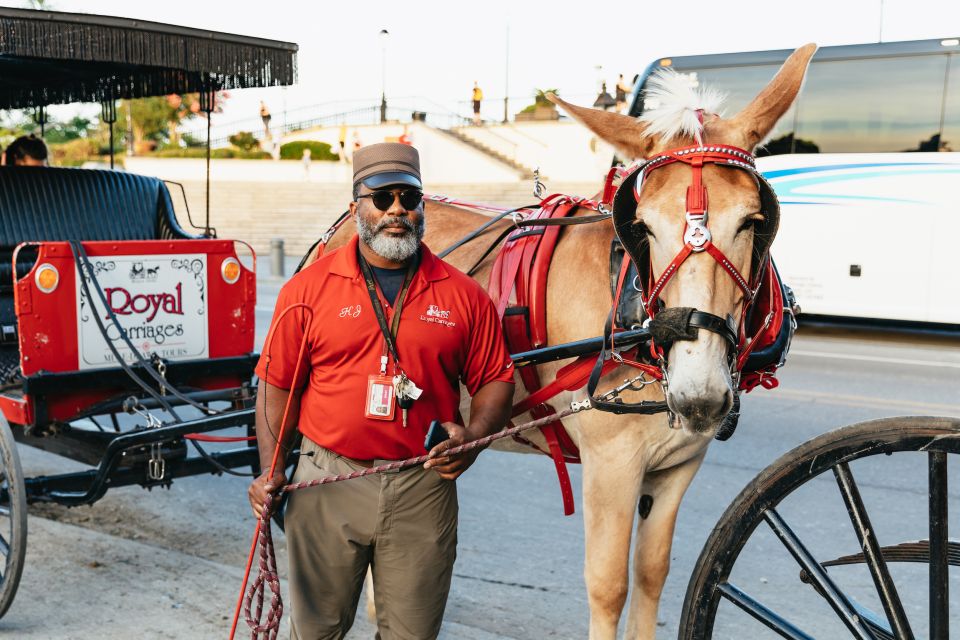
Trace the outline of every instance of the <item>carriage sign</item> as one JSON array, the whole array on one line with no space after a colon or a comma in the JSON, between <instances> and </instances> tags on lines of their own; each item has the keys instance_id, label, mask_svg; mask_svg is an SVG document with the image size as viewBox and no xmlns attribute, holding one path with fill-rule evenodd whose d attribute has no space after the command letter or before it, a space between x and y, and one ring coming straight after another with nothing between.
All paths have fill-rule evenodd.
<instances>
[{"instance_id":1,"label":"carriage sign","mask_svg":"<svg viewBox=\"0 0 960 640\"><path fill-rule=\"evenodd\" d=\"M208 357L207 320L208 313L207 284L207 256L203 254L180 254L168 256L143 255L91 257L92 270L120 326L135 347L147 359L153 354L168 360L200 359ZM127 345L105 309L91 279L87 275L92 301L85 295L78 273L76 294L78 314L79 369L90 369L117 366L116 358L100 330L93 314L98 312L108 337L126 362L134 362L137 358Z\"/></svg>"}]
</instances>

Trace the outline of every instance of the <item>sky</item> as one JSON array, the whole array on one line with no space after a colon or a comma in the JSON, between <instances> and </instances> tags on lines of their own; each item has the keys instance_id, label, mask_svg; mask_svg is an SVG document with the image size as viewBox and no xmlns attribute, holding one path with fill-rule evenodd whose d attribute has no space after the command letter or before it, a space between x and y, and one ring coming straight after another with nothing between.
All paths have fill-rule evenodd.
<instances>
[{"instance_id":1,"label":"sky","mask_svg":"<svg viewBox=\"0 0 960 640\"><path fill-rule=\"evenodd\" d=\"M574 102L591 104L602 79L612 88L621 72L629 80L655 59L679 55L791 48L813 41L822 46L896 40L960 37L960 3L956 0L725 0L586 2L505 0L387 1L378 0L253 2L248 0L49 0L51 10L121 16L294 42L300 45L298 84L292 87L233 91L224 112L214 117L214 124L256 117L261 98L277 118L286 110L341 101L378 103L382 85L389 99L424 105L423 110L465 110L474 81L478 82L491 106L508 94L512 113L529 103L536 88L554 88ZM24 0L0 0L0 6L25 7Z\"/></svg>"}]
</instances>

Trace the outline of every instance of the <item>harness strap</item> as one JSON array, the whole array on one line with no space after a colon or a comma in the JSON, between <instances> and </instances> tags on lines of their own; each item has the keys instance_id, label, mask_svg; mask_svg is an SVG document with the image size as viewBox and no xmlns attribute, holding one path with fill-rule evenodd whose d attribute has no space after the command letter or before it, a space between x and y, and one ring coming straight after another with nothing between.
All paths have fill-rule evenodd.
<instances>
[{"instance_id":1,"label":"harness strap","mask_svg":"<svg viewBox=\"0 0 960 640\"><path fill-rule=\"evenodd\" d=\"M437 257L442 259L460 247L468 243L482 235L492 226L504 218L524 210L533 210L539 207L539 205L529 205L506 210L501 212L476 229L437 254ZM443 202L450 203L450 201L445 199L432 198L433 200ZM456 202L453 204L461 204Z\"/></svg>"}]
</instances>

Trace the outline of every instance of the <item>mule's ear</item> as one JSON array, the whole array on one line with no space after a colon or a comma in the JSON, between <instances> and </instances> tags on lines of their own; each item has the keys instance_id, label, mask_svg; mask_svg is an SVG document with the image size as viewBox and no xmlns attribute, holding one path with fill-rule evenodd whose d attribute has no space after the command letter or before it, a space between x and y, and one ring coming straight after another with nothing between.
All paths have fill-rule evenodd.
<instances>
[{"instance_id":1,"label":"mule's ear","mask_svg":"<svg viewBox=\"0 0 960 640\"><path fill-rule=\"evenodd\" d=\"M644 135L647 125L634 118L614 112L578 106L566 102L552 93L547 93L546 98L563 109L571 116L592 131L600 138L613 146L624 156L632 160L648 157L656 141Z\"/></svg>"},{"instance_id":2,"label":"mule's ear","mask_svg":"<svg viewBox=\"0 0 960 640\"><path fill-rule=\"evenodd\" d=\"M744 148L751 150L772 131L778 120L789 108L795 99L801 87L809 62L818 47L812 43L799 48L792 53L770 83L739 113L726 123L745 140Z\"/></svg>"}]
</instances>

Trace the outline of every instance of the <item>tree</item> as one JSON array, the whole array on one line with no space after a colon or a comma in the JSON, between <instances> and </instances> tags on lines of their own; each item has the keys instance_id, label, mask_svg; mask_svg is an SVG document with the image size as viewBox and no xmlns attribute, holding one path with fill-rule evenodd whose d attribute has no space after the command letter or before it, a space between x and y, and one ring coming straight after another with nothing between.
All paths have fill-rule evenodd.
<instances>
[{"instance_id":1,"label":"tree","mask_svg":"<svg viewBox=\"0 0 960 640\"><path fill-rule=\"evenodd\" d=\"M539 106L541 109L556 108L546 97L549 92L559 96L559 90L555 88L549 88L545 89L535 89L534 99L534 103L523 108L519 113L533 113Z\"/></svg>"},{"instance_id":2,"label":"tree","mask_svg":"<svg viewBox=\"0 0 960 640\"><path fill-rule=\"evenodd\" d=\"M127 113L130 119L134 151L138 153L145 151L149 147L155 147L167 144L180 147L179 127L182 122L197 117L206 117L200 108L199 95L194 93L181 95L175 94L165 96L122 101L121 107L118 111L118 126L123 119L125 126ZM215 94L214 113L220 113L228 94L222 91Z\"/></svg>"},{"instance_id":3,"label":"tree","mask_svg":"<svg viewBox=\"0 0 960 640\"><path fill-rule=\"evenodd\" d=\"M241 131L228 137L228 141L234 146L243 151L252 151L260 148L260 143L251 132L245 131Z\"/></svg>"}]
</instances>

